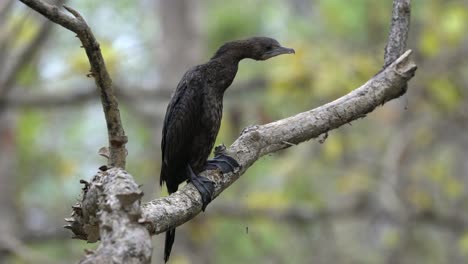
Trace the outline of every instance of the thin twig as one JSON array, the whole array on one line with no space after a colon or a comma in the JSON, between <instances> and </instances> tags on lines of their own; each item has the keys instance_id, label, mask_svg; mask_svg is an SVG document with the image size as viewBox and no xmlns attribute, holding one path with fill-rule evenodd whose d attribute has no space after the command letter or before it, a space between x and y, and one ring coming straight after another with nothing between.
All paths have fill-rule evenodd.
<instances>
[{"instance_id":1,"label":"thin twig","mask_svg":"<svg viewBox=\"0 0 468 264\"><path fill-rule=\"evenodd\" d=\"M69 7L63 6L73 17L60 10L55 6L43 2L39 0L19 0L43 15L52 21L76 33L86 51L91 67L91 71L90 76L94 77L95 82L99 89L107 126L108 132L110 154L109 165L118 167L125 168L126 158L127 153L125 146L127 139L121 122L120 113L117 100L114 94L112 86L112 81L107 71L105 63L101 52L99 43L96 40L91 30L82 16L75 10Z\"/></svg>"}]
</instances>

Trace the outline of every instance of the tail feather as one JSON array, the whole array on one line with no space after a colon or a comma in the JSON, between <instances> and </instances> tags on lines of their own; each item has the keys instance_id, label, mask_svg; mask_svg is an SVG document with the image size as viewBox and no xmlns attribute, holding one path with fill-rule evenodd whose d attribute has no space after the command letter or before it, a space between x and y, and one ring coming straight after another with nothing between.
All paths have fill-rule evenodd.
<instances>
[{"instance_id":1,"label":"tail feather","mask_svg":"<svg viewBox=\"0 0 468 264\"><path fill-rule=\"evenodd\" d=\"M184 172L182 169L182 176L178 170L174 171L170 170L164 163L161 170L160 180L160 184L166 183L166 185L169 195L177 191L179 182L178 181L179 178L184 178ZM170 256L172 248L175 238L175 228L170 228L166 233L165 239L164 254L164 261L167 262ZM168 178L170 174L172 178Z\"/></svg>"},{"instance_id":2,"label":"tail feather","mask_svg":"<svg viewBox=\"0 0 468 264\"><path fill-rule=\"evenodd\" d=\"M173 229L169 229L166 233L165 239L164 258L165 263L167 262L170 256L170 255L175 238L175 228L171 228Z\"/></svg>"}]
</instances>

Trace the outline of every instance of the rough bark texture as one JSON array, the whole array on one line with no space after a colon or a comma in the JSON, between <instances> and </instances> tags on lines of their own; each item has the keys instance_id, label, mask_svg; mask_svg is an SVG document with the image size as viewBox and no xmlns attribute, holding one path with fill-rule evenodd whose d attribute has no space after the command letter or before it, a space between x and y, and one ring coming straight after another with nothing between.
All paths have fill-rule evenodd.
<instances>
[{"instance_id":1,"label":"rough bark texture","mask_svg":"<svg viewBox=\"0 0 468 264\"><path fill-rule=\"evenodd\" d=\"M410 24L410 19L411 9L410 0L394 0L393 3L392 19L389 34L389 39L385 48L384 58L384 62L383 69L389 65L399 57L406 49L406 45L409 34Z\"/></svg>"},{"instance_id":2,"label":"rough bark texture","mask_svg":"<svg viewBox=\"0 0 468 264\"><path fill-rule=\"evenodd\" d=\"M74 212L71 218L66 219L71 225L66 227L72 229L79 219L83 225L75 226L80 228L82 233L78 234L78 238L87 238L88 242L96 242L99 238L101 242L96 252L91 252L79 263L150 263L152 249L150 236L147 230L138 221L141 215L140 200L143 194L131 175L119 168L113 168L103 171L99 171L94 177L90 183L82 181L85 185L82 203L74 206Z\"/></svg>"}]
</instances>

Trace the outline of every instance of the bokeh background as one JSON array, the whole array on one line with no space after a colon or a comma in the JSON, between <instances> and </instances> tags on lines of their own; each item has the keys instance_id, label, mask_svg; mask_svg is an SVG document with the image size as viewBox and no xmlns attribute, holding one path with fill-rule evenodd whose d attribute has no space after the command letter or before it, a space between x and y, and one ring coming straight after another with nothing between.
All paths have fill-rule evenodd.
<instances>
[{"instance_id":1,"label":"bokeh background","mask_svg":"<svg viewBox=\"0 0 468 264\"><path fill-rule=\"evenodd\" d=\"M366 117L331 132L323 143L314 140L260 159L246 174L212 203L206 212L179 228L171 260L173 264L203 263L468 263L468 0L413 0L411 26L408 48L412 48L419 68L406 95L379 108ZM243 61L234 84L226 93L224 117L218 143L231 144L246 125L266 123L322 105L358 87L380 70L391 17L392 1L356 0L248 0L226 1L204 0L122 0L104 1L83 0L67 2L83 14L99 40L119 98L125 131L129 137L127 169L143 187L145 201L167 194L159 185L161 123L169 97L182 75L190 66L207 61L224 41L260 35L274 37L286 46L295 48L296 56L282 56L266 62ZM98 245L70 239L71 234L61 228L80 192L79 179L89 179L105 161L96 151L107 143L105 122L93 79L86 77L89 67L84 51L72 33L47 21L17 1L1 0L0 5L0 263L72 263L78 261L86 249L93 249ZM163 234L154 238L153 263L162 263Z\"/></svg>"}]
</instances>

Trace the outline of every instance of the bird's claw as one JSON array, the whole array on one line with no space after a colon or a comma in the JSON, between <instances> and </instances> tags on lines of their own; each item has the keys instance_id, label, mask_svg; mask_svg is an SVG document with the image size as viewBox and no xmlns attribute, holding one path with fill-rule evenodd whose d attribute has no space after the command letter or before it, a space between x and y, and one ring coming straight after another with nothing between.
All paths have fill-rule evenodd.
<instances>
[{"instance_id":1,"label":"bird's claw","mask_svg":"<svg viewBox=\"0 0 468 264\"><path fill-rule=\"evenodd\" d=\"M205 177L202 176L192 175L190 180L199 192L201 196L202 200L202 210L204 211L208 204L212 201L212 197L215 191L214 182Z\"/></svg>"},{"instance_id":2,"label":"bird's claw","mask_svg":"<svg viewBox=\"0 0 468 264\"><path fill-rule=\"evenodd\" d=\"M237 161L233 158L227 155L223 154L218 154L212 159L207 161L206 168L207 170L218 169L224 174L235 171L235 169L240 167Z\"/></svg>"}]
</instances>

